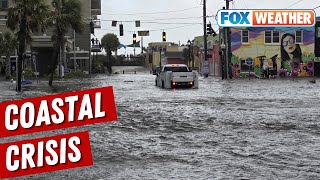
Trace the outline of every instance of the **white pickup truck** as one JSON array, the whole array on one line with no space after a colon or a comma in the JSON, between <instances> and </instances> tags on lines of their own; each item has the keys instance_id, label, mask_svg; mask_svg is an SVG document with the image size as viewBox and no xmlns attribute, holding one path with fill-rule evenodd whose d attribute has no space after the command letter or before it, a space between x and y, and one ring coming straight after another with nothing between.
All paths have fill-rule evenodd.
<instances>
[{"instance_id":1,"label":"white pickup truck","mask_svg":"<svg viewBox=\"0 0 320 180\"><path fill-rule=\"evenodd\" d=\"M187 65L181 64L169 64L163 66L161 72L154 73L156 74L156 78L155 82L156 86L168 89L173 88L180 87L193 88L197 88L199 87L198 80L199 76L198 72L194 71L190 71Z\"/></svg>"}]
</instances>

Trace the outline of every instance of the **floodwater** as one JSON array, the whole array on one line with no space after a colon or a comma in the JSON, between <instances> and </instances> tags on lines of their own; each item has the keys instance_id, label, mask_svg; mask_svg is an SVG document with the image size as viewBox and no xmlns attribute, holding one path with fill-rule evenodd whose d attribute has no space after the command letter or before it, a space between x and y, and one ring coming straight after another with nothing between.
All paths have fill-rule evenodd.
<instances>
[{"instance_id":1,"label":"floodwater","mask_svg":"<svg viewBox=\"0 0 320 180\"><path fill-rule=\"evenodd\" d=\"M282 79L254 80L242 79L222 81L218 78L200 78L199 89L186 89L166 90L156 87L154 81L155 77L140 69L136 74L118 74L110 76L101 75L79 81L71 80L56 82L56 88L52 90L36 85L31 88L26 87L28 93L33 96L40 92L46 94L105 86L113 86L118 114L118 121L79 128L57 131L53 133L41 133L47 135L51 135L56 133L73 132L86 129L90 131L91 144L94 162L93 166L89 167L30 176L24 178L45 179L320 179L320 80L315 84L310 83L308 79ZM30 135L23 138L34 138ZM121 67L115 70L121 72ZM8 99L7 95L1 99Z\"/></svg>"}]
</instances>

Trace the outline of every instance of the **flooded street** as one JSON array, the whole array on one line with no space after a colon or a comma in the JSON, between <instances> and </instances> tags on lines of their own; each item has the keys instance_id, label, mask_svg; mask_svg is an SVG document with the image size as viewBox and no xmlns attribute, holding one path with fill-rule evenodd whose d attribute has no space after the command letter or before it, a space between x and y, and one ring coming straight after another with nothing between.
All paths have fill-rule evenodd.
<instances>
[{"instance_id":1,"label":"flooded street","mask_svg":"<svg viewBox=\"0 0 320 180\"><path fill-rule=\"evenodd\" d=\"M199 89L187 89L165 90L155 86L155 77L140 68L137 74L131 73L135 70L130 69L130 74L116 74L111 76L99 75L90 79L57 81L54 90L37 85L26 88L31 97L41 92L41 95L105 86L113 86L119 121L94 125L83 128L72 128L73 131L89 129L94 163L93 167L75 169L31 176L26 178L65 179L320 179L320 80L315 84L310 83L308 79L282 79L254 80L242 79L223 81L218 78L206 78L200 77ZM49 133L41 133L33 136L38 136L49 135ZM72 130L61 130L53 133L67 132ZM121 73L121 67L114 70ZM1 100L6 100L10 97L4 96ZM34 138L30 135L23 138ZM5 140L15 140L15 137L10 139Z\"/></svg>"}]
</instances>

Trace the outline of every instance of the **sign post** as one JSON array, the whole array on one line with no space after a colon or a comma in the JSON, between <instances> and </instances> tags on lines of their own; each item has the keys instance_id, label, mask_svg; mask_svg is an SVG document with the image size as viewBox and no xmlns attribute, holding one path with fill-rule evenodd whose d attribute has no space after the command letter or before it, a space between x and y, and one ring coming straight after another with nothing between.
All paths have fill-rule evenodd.
<instances>
[{"instance_id":1,"label":"sign post","mask_svg":"<svg viewBox=\"0 0 320 180\"><path fill-rule=\"evenodd\" d=\"M209 74L209 61L204 61L203 64L203 75L205 76Z\"/></svg>"},{"instance_id":2,"label":"sign post","mask_svg":"<svg viewBox=\"0 0 320 180\"><path fill-rule=\"evenodd\" d=\"M253 59L252 58L248 58L247 60L246 58L246 63L248 67L249 65L249 81L251 77L250 78L251 74L251 67L253 64Z\"/></svg>"}]
</instances>

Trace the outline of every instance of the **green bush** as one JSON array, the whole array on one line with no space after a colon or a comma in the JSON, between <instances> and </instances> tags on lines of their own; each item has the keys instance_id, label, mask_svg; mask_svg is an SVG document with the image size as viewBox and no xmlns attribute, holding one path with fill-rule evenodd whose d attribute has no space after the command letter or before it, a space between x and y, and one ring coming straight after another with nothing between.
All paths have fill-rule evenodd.
<instances>
[{"instance_id":1,"label":"green bush","mask_svg":"<svg viewBox=\"0 0 320 180\"><path fill-rule=\"evenodd\" d=\"M25 68L24 71L24 77L26 78L30 78L34 77L34 73L32 69L30 68Z\"/></svg>"},{"instance_id":2,"label":"green bush","mask_svg":"<svg viewBox=\"0 0 320 180\"><path fill-rule=\"evenodd\" d=\"M66 78L82 78L86 76L87 75L83 72L79 70L75 71L73 71L69 73L64 76Z\"/></svg>"}]
</instances>

